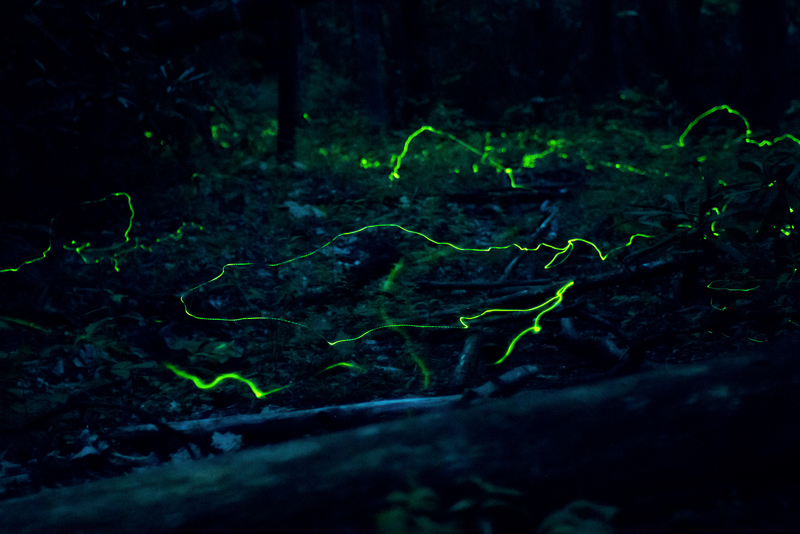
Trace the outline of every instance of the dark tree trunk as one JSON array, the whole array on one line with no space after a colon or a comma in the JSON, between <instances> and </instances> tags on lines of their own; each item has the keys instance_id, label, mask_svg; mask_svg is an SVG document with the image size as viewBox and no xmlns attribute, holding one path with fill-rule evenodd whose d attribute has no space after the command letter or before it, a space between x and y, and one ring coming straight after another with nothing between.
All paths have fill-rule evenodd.
<instances>
[{"instance_id":1,"label":"dark tree trunk","mask_svg":"<svg viewBox=\"0 0 800 534\"><path fill-rule=\"evenodd\" d=\"M226 1L215 1L209 6L194 10L181 9L176 11L172 18L158 21L153 26L156 43L163 48L191 45L243 27L248 28L260 28L263 20L283 18L291 9L298 9L315 3L320 0L267 1L261 0L250 0Z\"/></svg>"},{"instance_id":2,"label":"dark tree trunk","mask_svg":"<svg viewBox=\"0 0 800 534\"><path fill-rule=\"evenodd\" d=\"M403 123L408 124L416 117L426 117L429 110L433 87L430 69L430 59L428 31L425 17L421 15L424 11L423 0L400 0L403 53L402 70L407 90L402 102L400 116Z\"/></svg>"},{"instance_id":3,"label":"dark tree trunk","mask_svg":"<svg viewBox=\"0 0 800 534\"><path fill-rule=\"evenodd\" d=\"M379 29L380 19L379 5L373 0L353 0L354 25L356 32L356 50L359 79L363 105L371 126L376 129L386 128L387 123L387 111L384 95L383 70L381 64L381 46Z\"/></svg>"},{"instance_id":4,"label":"dark tree trunk","mask_svg":"<svg viewBox=\"0 0 800 534\"><path fill-rule=\"evenodd\" d=\"M617 88L617 72L613 42L613 21L615 16L611 0L593 0L588 8L587 23L587 55L589 63L583 71L588 71L590 76L582 75L589 97L603 97L609 92Z\"/></svg>"},{"instance_id":5,"label":"dark tree trunk","mask_svg":"<svg viewBox=\"0 0 800 534\"><path fill-rule=\"evenodd\" d=\"M239 28L244 28L257 32L263 32L266 25L264 21L277 19L279 27L278 44L278 120L277 153L280 162L289 162L295 159L295 137L299 114L298 110L299 90L299 65L298 48L302 30L299 9L319 0L302 0L269 2L258 0L240 0L236 2L216 2L207 7L192 11L182 10L173 18L161 21L155 24L156 43L161 47L184 46L205 40Z\"/></svg>"},{"instance_id":6,"label":"dark tree trunk","mask_svg":"<svg viewBox=\"0 0 800 534\"><path fill-rule=\"evenodd\" d=\"M741 110L749 119L753 127L765 127L776 130L783 111L788 107L789 101L786 58L787 51L788 23L784 0L742 0L740 7L743 53L744 57L743 86Z\"/></svg>"},{"instance_id":7,"label":"dark tree trunk","mask_svg":"<svg viewBox=\"0 0 800 534\"><path fill-rule=\"evenodd\" d=\"M691 113L701 113L711 105L706 94L707 88L698 82L697 56L704 52L697 47L698 40L697 36L700 11L702 0L676 0L672 2L661 2L645 1L639 3L642 21L645 43L660 72L667 80L676 97L685 105Z\"/></svg>"},{"instance_id":8,"label":"dark tree trunk","mask_svg":"<svg viewBox=\"0 0 800 534\"><path fill-rule=\"evenodd\" d=\"M298 103L298 66L299 62L298 51L299 39L301 28L298 10L292 4L280 22L280 35L278 41L278 114L277 157L280 162L292 162L295 158L296 128L299 120Z\"/></svg>"}]
</instances>

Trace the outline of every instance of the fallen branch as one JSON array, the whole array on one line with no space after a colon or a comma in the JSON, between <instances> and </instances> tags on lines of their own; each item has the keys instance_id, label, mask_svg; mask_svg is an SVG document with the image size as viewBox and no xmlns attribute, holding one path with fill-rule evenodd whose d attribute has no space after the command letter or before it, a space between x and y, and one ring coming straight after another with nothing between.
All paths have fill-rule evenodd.
<instances>
[{"instance_id":1,"label":"fallen branch","mask_svg":"<svg viewBox=\"0 0 800 534\"><path fill-rule=\"evenodd\" d=\"M466 402L464 394L439 397L420 397L378 401L289 412L239 415L169 423L164 425L179 433L195 436L209 436L215 432L224 433L228 432L241 435L247 440L268 443L284 441L320 431L337 431L393 419L453 408ZM516 368L471 391L466 399L485 399L514 389L537 374L539 368L528 365ZM109 437L116 439L134 439L157 433L159 429L153 423L119 428L108 433Z\"/></svg>"},{"instance_id":2,"label":"fallen branch","mask_svg":"<svg viewBox=\"0 0 800 534\"><path fill-rule=\"evenodd\" d=\"M312 437L58 490L52 490L0 503L0 531L18 534L189 532L196 534L239 531L257 526L276 532L374 533L377 516L389 508L388 495L418 487L435 496L449 495L461 480L481 480L498 487L512 488L525 498L525 508L534 526L548 513L579 498L614 506L631 521L657 526L687 503L716 503L720 498L763 496L778 504L772 496L786 494L790 504L771 506L771 517L790 517L794 497L800 472L800 365L795 341L760 352L688 365L667 366L601 383L558 390L522 392L508 399L487 401L466 409L441 410L430 414L317 437Z\"/></svg>"}]
</instances>

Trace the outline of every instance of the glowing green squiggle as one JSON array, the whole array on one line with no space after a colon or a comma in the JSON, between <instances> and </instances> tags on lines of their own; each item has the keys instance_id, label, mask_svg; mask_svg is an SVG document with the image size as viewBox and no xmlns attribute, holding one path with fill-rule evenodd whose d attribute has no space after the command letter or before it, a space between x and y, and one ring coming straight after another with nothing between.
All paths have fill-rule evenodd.
<instances>
[{"instance_id":1,"label":"glowing green squiggle","mask_svg":"<svg viewBox=\"0 0 800 534\"><path fill-rule=\"evenodd\" d=\"M748 119L738 111L729 107L728 105L719 105L708 110L697 117L687 126L679 138L677 146L681 147L685 146L684 141L686 137L695 126L704 118L719 111L725 111L738 117L742 120L745 126L745 142L756 145L759 147L770 146L782 140L789 139L800 145L800 139L790 134L785 134L775 138L771 141L767 140L758 141L751 138L752 132ZM669 148L668 144L662 148Z\"/></svg>"},{"instance_id":2,"label":"glowing green squiggle","mask_svg":"<svg viewBox=\"0 0 800 534\"><path fill-rule=\"evenodd\" d=\"M83 202L77 205L86 205L104 202L114 197L123 196L125 197L130 214L127 227L124 232L123 236L124 240L109 247L103 248L95 248L94 251L101 252L115 250L127 244L130 240L129 234L132 228L135 214L132 204L131 196L124 192L118 192L107 195L100 199ZM91 243L88 242L80 244L73 240L69 245L64 245L64 249L77 253L85 263L91 263L83 252L91 247ZM24 266L45 259L47 255L52 249L52 239L50 239L48 246L39 257L25 261L15 268L0 269L0 273L7 272L15 272ZM48 233L52 236L53 232L53 225L58 215L50 219L50 225ZM111 260L114 264L114 270L119 271L118 263L116 257L112 257Z\"/></svg>"},{"instance_id":3,"label":"glowing green squiggle","mask_svg":"<svg viewBox=\"0 0 800 534\"><path fill-rule=\"evenodd\" d=\"M509 177L510 184L512 188L525 188L517 185L514 179L512 169L504 166L492 158L488 154L491 147L487 147L487 150L481 151L461 140L451 134L441 131L426 125L413 132L406 140L403 149L399 155L393 155L392 158L395 163L392 171L389 176L391 182L400 178L399 171L402 164L402 160L408 152L411 141L419 135L427 131L450 139L470 151L481 156L481 163L487 163L494 167L497 171L506 173Z\"/></svg>"},{"instance_id":4,"label":"glowing green squiggle","mask_svg":"<svg viewBox=\"0 0 800 534\"><path fill-rule=\"evenodd\" d=\"M251 380L244 378L237 374L233 373L228 373L220 375L215 378L210 382L205 382L198 377L181 370L169 363L165 363L164 366L180 377L190 380L200 389L211 389L223 381L228 379L235 380L245 383L252 391L258 399L265 396L290 387L291 384L278 387L268 391L261 391Z\"/></svg>"},{"instance_id":5,"label":"glowing green squiggle","mask_svg":"<svg viewBox=\"0 0 800 534\"><path fill-rule=\"evenodd\" d=\"M491 246L483 248L473 248L461 247L448 242L437 241L420 232L413 231L396 224L377 224L366 226L358 230L341 233L322 246L308 253L278 263L268 264L269 267L275 267L305 258L317 253L334 243L340 237L358 234L368 229L386 227L396 228L412 235L419 236L436 245L450 247L456 250L467 252L489 252L495 250L503 250L515 247L521 251L537 251L543 247L549 248L557 252L544 268L549 269L564 262L569 257L576 243L586 243L596 250L601 260L605 260L609 256L603 254L597 246L589 241L578 238L570 239L564 247L557 247L543 243L532 248L524 247L515 243L502 246ZM187 295L219 279L226 274L226 270L230 267L248 266L253 264L249 263L232 263L224 265L221 271L217 276L190 289L183 293L180 298L186 314L193 318L201 320L232 322L251 320L271 320L289 324L310 330L306 325L278 317L264 316L251 316L235 318L206 317L193 314L189 310L186 300ZM333 341L323 340L330 346L349 341L356 341L378 330L388 328L460 328L447 326L403 324L387 324L370 329L354 337ZM537 308L514 310L488 310L483 314L496 311L513 312L531 311ZM463 320L470 320L481 316L470 317ZM466 327L465 323L461 321L462 325Z\"/></svg>"},{"instance_id":6,"label":"glowing green squiggle","mask_svg":"<svg viewBox=\"0 0 800 534\"><path fill-rule=\"evenodd\" d=\"M430 372L424 360L415 351L410 337L404 328L392 328L399 333L404 339L407 348L412 358L418 367L423 376L423 389L427 389L430 383ZM393 267L382 286L382 290L387 293L391 291L400 273L404 266L404 262L402 258ZM386 310L385 302L385 298L382 294L378 299L380 314L384 322L390 323L390 319Z\"/></svg>"},{"instance_id":7,"label":"glowing green squiggle","mask_svg":"<svg viewBox=\"0 0 800 534\"><path fill-rule=\"evenodd\" d=\"M519 339L529 332L538 333L541 329L540 320L543 315L553 309L561 303L563 299L563 293L570 287L574 285L574 281L570 281L559 289L554 297L534 309L544 308L535 318L532 326L524 330L515 337L510 344L506 352L495 364L500 364L510 355Z\"/></svg>"},{"instance_id":8,"label":"glowing green squiggle","mask_svg":"<svg viewBox=\"0 0 800 534\"><path fill-rule=\"evenodd\" d=\"M520 338L531 331L537 334L541 329L540 321L542 317L562 302L564 293L575 281L568 281L552 297L538 305L530 308L508 309L488 309L476 315L458 317L459 325L451 326L398 323L386 324L369 329L354 337L329 341L320 335L321 339L330 346L346 342L357 341L376 331L387 328L399 331L407 341L411 341L403 329L410 328L447 329L468 329L470 322L492 313L525 313L539 311L535 318L531 327L525 329L513 339L504 355L494 364L500 364L510 355ZM586 240L577 238L569 240L564 247L541 244L531 249L517 244L479 248L461 247L451 243L435 240L420 232L413 231L396 224L378 224L366 226L354 231L341 233L322 246L310 252L282 262L267 265L271 267L283 265L313 255L331 245L340 237L357 234L371 228L391 227L425 239L438 246L447 246L459 251L472 252L487 252L515 247L521 251L536 251L544 246L557 252L545 267L550 268L565 261L577 243L586 243L596 250L601 260L605 260L608 256L603 254L597 246ZM314 331L304 324L277 317L263 316L251 316L235 318L205 317L190 313L186 299L188 294L219 279L226 274L228 268L253 265L251 263L234 263L225 265L217 276L184 292L180 298L186 314L195 319L212 321L235 322L249 320L268 320L281 322ZM383 291L390 291L403 265L402 261L396 264L383 284ZM178 376L192 380L199 388L202 383L204 390L219 383L219 379L206 384L196 377L185 373ZM424 362L416 356L412 355L423 374L425 386L429 383L430 377ZM248 384L259 398L258 387L235 374L226 374L219 377L240 380ZM358 367L353 364L342 362L328 367L324 370L337 366ZM384 319L389 318L381 307ZM633 242L633 236L626 245L627 247ZM171 370L175 371L174 365Z\"/></svg>"},{"instance_id":9,"label":"glowing green squiggle","mask_svg":"<svg viewBox=\"0 0 800 534\"><path fill-rule=\"evenodd\" d=\"M16 272L20 269L26 265L45 259L47 254L51 250L52 246L52 241L51 239L46 249L42 252L41 256L33 259L29 260L23 262L15 268L8 268L0 270L0 273L7 272Z\"/></svg>"},{"instance_id":10,"label":"glowing green squiggle","mask_svg":"<svg viewBox=\"0 0 800 534\"><path fill-rule=\"evenodd\" d=\"M261 391L252 380L247 379L236 373L228 373L217 376L211 382L205 382L200 378L184 371L169 363L164 363L164 366L178 376L190 380L200 389L210 389L218 385L225 380L233 380L241 382L247 385L255 395L258 398L264 397L291 387L294 383L289 384L277 387L267 391ZM355 369L363 371L361 367L355 364L347 362L340 362L328 366L318 372L315 376L321 373L337 367L343 367Z\"/></svg>"},{"instance_id":11,"label":"glowing green squiggle","mask_svg":"<svg viewBox=\"0 0 800 534\"><path fill-rule=\"evenodd\" d=\"M124 192L118 192L109 194L102 198L97 200L82 202L81 205L85 205L103 202L107 201L109 198L121 196L125 197L130 214L127 227L124 232L122 241L108 247L102 248L93 248L92 250L96 252L103 252L116 250L127 244L130 240L129 234L132 228L135 213L130 195ZM64 245L64 249L73 251L78 254L85 263L90 263L89 259L85 256L84 251L92 247L90 242L79 244L74 240L68 245ZM111 260L114 264L115 271L119 272L119 265L116 257L111 257Z\"/></svg>"},{"instance_id":12,"label":"glowing green squiggle","mask_svg":"<svg viewBox=\"0 0 800 534\"><path fill-rule=\"evenodd\" d=\"M525 329L512 340L504 355L493 364L499 365L511 354L518 341L526 334L530 332L538 333L541 329L540 321L545 314L552 310L562 302L564 292L573 285L575 281L569 281L557 291L555 296L535 307L524 309L490 309L471 317L459 317L460 326L417 325L411 324L394 324L373 328L354 338L332 341L324 340L330 346L347 341L354 341L362 338L370 333L383 328L391 328L399 331L408 343L410 340L407 334L401 328L469 329L468 321L476 320L491 313L521 313L541 310L536 316L531 327ZM293 385L281 386L265 392L261 391L252 381L234 373L228 373L220 375L210 382L205 382L198 377L185 372L170 364L164 365L178 376L191 380L199 389L210 389L226 379L238 380L248 385L257 398L280 391ZM210 318L212 320L233 321L247 319L255 319L276 320L289 323L304 328L309 328L302 324L282 319L266 317L250 317L237 319ZM423 373L424 387L428 387L430 380L430 375L423 361L414 354L413 358ZM347 362L339 362L324 368L320 373L336 367L343 367L361 369L358 365Z\"/></svg>"}]
</instances>

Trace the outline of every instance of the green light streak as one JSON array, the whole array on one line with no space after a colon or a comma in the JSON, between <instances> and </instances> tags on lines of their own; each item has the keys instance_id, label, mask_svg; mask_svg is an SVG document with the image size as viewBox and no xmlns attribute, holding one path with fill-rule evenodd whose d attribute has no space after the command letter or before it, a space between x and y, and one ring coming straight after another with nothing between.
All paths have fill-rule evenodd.
<instances>
[{"instance_id":1,"label":"green light streak","mask_svg":"<svg viewBox=\"0 0 800 534\"><path fill-rule=\"evenodd\" d=\"M541 329L540 321L543 316L560 304L563 300L563 294L575 281L569 281L557 291L555 296L536 306L526 309L490 309L471 317L459 317L460 326L450 326L399 324L391 324L373 328L356 337L332 342L322 338L329 346L348 341L358 340L379 329L390 328L397 330L411 348L411 340L404 328L469 329L468 321L476 320L491 313L522 313L540 310L534 319L532 326L524 330L513 339L504 355L493 364L499 365L511 354L519 339L529 332L538 333ZM164 365L180 377L190 380L200 389L210 389L226 379L238 380L248 385L257 398L288 388L293 384L279 387L263 393L253 382L234 373L228 373L220 375L210 382L203 382L200 378L180 370L171 364ZM251 317L235 319L215 318L201 318L185 312L192 317L207 320L228 321L232 322L248 319L274 320L288 323L310 330L307 326L280 318L264 317ZM423 390L430 385L430 372L422 359L411 349L412 357L423 375ZM363 372L363 368L355 364L347 362L339 362L322 369L318 374L337 367L355 368ZM382 308L384 315L386 311Z\"/></svg>"},{"instance_id":2,"label":"green light streak","mask_svg":"<svg viewBox=\"0 0 800 534\"><path fill-rule=\"evenodd\" d=\"M523 313L538 312L531 327L525 329L513 339L504 355L494 364L500 364L511 354L519 339L529 332L538 333L541 329L541 318L562 302L564 293L575 281L566 282L555 295L544 302L530 308L508 309L488 309L476 315L459 317L458 324L453 326L392 323L385 309L383 297L379 297L379 305L383 320L389 323L369 329L356 336L332 341L328 340L304 324L277 317L265 316L252 316L233 318L211 317L203 317L190 312L186 298L188 294L223 277L229 268L249 266L253 263L233 263L224 265L221 271L217 276L190 289L183 293L180 298L186 314L195 319L212 321L235 322L249 320L267 320L287 323L314 332L330 347L341 343L357 341L376 331L389 328L398 331L406 342L413 360L423 374L424 387L428 387L430 380L430 373L424 361L415 353L409 336L405 329L413 328L442 329L470 329L469 322L493 313ZM334 243L340 237L358 234L368 229L387 227L396 228L412 235L422 237L429 242L439 246L446 246L463 252L487 252L515 247L521 251L536 251L544 246L557 252L544 268L550 268L565 261L577 243L585 243L594 248L601 260L605 260L609 254L604 255L596 245L584 239L572 239L563 247L541 244L533 248L529 248L516 244L478 248L461 247L448 242L437 241L419 232L413 231L396 224L375 224L354 231L341 233L322 246L306 254L281 262L268 264L269 267L276 267L313 255ZM384 292L391 291L403 267L402 258L392 269L381 287ZM204 389L219 384L219 379L207 384L186 374L178 376L192 380L197 384L204 384ZM342 362L328 367L324 370L339 366L358 367L352 364ZM220 377L242 380L237 374L227 374ZM626 246L630 245L635 237L647 237L640 234L631 237Z\"/></svg>"},{"instance_id":3,"label":"green light streak","mask_svg":"<svg viewBox=\"0 0 800 534\"><path fill-rule=\"evenodd\" d=\"M124 233L124 241L105 248L92 248L93 251L104 252L115 250L125 245L130 241L129 234L132 228L135 214L132 204L131 196L124 192L118 192L107 195L100 199L83 202L77 205L85 205L104 202L111 198L121 196L125 197L130 214L127 227ZM84 252L91 248L91 243L87 242L79 244L74 240L68 245L64 245L63 249L77 253L86 264L91 263L89 259L85 256ZM0 273L7 272L15 272L24 266L45 259L48 253L52 248L52 238L47 247L39 257L22 262L17 268L9 268L0 270ZM50 219L49 235L53 235L53 225L59 214ZM114 270L119 271L117 258L113 257L110 259L114 264ZM96 264L100 260L95 260Z\"/></svg>"},{"instance_id":4,"label":"green light streak","mask_svg":"<svg viewBox=\"0 0 800 534\"><path fill-rule=\"evenodd\" d=\"M483 152L450 134L426 125L413 132L405 141L403 149L399 155L392 155L392 159L394 166L389 176L390 182L400 178L399 171L402 164L402 160L408 152L411 141L419 135L426 131L448 138L471 152L481 156L481 163L491 165L499 172L504 172L509 176L510 186L513 188L525 188L522 186L518 186L515 182L512 169L504 166L489 156L493 148L489 143L490 134L486 133L486 144ZM477 163L472 166L473 172L477 172Z\"/></svg>"},{"instance_id":5,"label":"green light streak","mask_svg":"<svg viewBox=\"0 0 800 534\"><path fill-rule=\"evenodd\" d=\"M720 105L712 108L703 113L690 122L679 138L677 145L679 147L685 147L684 141L686 137L695 126L704 118L719 111L725 111L738 117L743 121L745 128L745 142L755 145L759 147L770 146L780 141L787 139L791 140L800 145L800 139L790 134L785 134L775 138L771 141L767 140L759 141L751 139L752 131L748 119L738 111L733 109L726 105ZM670 145L666 145L661 148L670 148Z\"/></svg>"},{"instance_id":6,"label":"green light streak","mask_svg":"<svg viewBox=\"0 0 800 534\"><path fill-rule=\"evenodd\" d=\"M330 346L349 341L356 341L380 329L391 328L399 331L410 342L405 328L427 328L468 329L470 322L491 313L521 313L538 311L532 325L513 338L505 354L494 364L500 364L509 356L520 339L529 332L538 333L541 329L540 321L543 316L562 302L564 292L575 283L571 281L560 288L555 295L543 303L528 309L491 309L470 317L459 317L459 326L422 325L408 324L387 324L370 329L355 337L325 342ZM308 257L333 244L338 238L357 234L371 228L392 227L413 235L422 237L434 245L447 247L464 252L486 252L515 248L521 251L537 251L543 246L556 252L544 268L549 269L566 261L578 242L586 243L596 250L601 260L605 260L615 249L605 255L593 242L582 239L570 239L563 248L542 243L531 249L514 243L508 245L479 248L462 247L448 242L437 241L423 234L395 224L376 224L340 234L324 245L306 254L268 266L275 267ZM398 179L403 157L407 155L412 140L426 131L448 138L480 157L480 164L491 165L509 175L511 187L516 188L512 171L490 157L490 153L495 150L491 144L490 135L486 134L483 152L452 135L424 125L407 138L402 153L392 158L394 164L390 180ZM788 133L770 140L757 141L751 138L752 132L749 122L742 114L726 105L712 108L695 118L684 130L678 140L677 146L685 147L685 139L700 120L718 111L726 111L739 117L745 125L745 142L764 147L789 138L800 145L800 140ZM125 196L130 212L129 222L124 234L124 241L106 248L92 248L91 242L79 243L75 241L64 248L75 252L88 264L86 253L90 250L99 252L116 250L130 241L129 235L133 222L134 212L130 196L125 193L114 193L99 200L83 202L87 204L105 201L115 196ZM187 315L197 319L232 322L257 319L277 321L312 330L303 324L276 317L259 316L235 318L201 317L191 313L185 300L188 294L221 278L229 267L248 266L252 263L226 264L218 276L187 291L180 297ZM198 388L209 389L227 379L242 381L259 397L287 388L289 384L263 393L252 382L234 373L224 374L207 383L169 364L166 366L179 376L193 381ZM537 160L560 149L565 140L548 140L548 149L538 154L524 156L523 167L534 167ZM384 284L384 291L390 290L396 277L402 268L402 261L395 265ZM644 171L627 165L599 162L619 170L640 174L646 174L653 171ZM29 260L12 269L5 269L0 272L15 271L27 264L44 259L51 248L49 244L40 257ZM745 292L755 290L759 287L744 289L713 287L713 283L708 285L708 289ZM326 367L323 372L338 366L361 369L355 364L341 362ZM361 164L363 168L377 167L381 163L363 158ZM428 375L423 362L414 355L415 359L425 375L425 383L428 384ZM719 208L713 208L706 214L720 216ZM630 246L635 237L650 237L643 234L635 234L625 246ZM711 231L716 234L717 221L711 221ZM183 225L175 234L172 239L179 239ZM115 270L119 271L116 258L112 258ZM782 231L789 233L793 228L788 225ZM697 161L702 163L706 156L700 156ZM214 137L218 139L219 131L214 131ZM472 169L477 173L477 163ZM226 125L221 130L229 130Z\"/></svg>"},{"instance_id":7,"label":"green light streak","mask_svg":"<svg viewBox=\"0 0 800 534\"><path fill-rule=\"evenodd\" d=\"M0 321L4 321L13 323L28 327L48 334L52 332L52 330L35 324L29 321L24 320L6 316L0 316Z\"/></svg>"},{"instance_id":8,"label":"green light streak","mask_svg":"<svg viewBox=\"0 0 800 534\"><path fill-rule=\"evenodd\" d=\"M521 251L538 251L542 246L558 251L546 265L545 270L565 262L574 248L574 244L579 242L588 244L596 250L601 260L605 260L608 256L603 254L598 247L591 242L580 238L570 239L566 245L560 248L544 243L540 244L533 248L524 247L515 243L502 246L491 246L483 248L473 248L461 247L448 242L443 242L435 240L422 233L407 229L399 225L386 223L366 226L354 231L341 233L322 246L308 253L280 262L266 265L272 267L284 265L313 255L332 245L336 240L344 236L355 235L372 228L396 228L412 235L418 236L438 246L446 246L464 252L489 252L495 250L503 250L515 247ZM200 320L231 322L254 320L268 320L282 322L310 330L306 325L285 319L268 316L251 316L235 318L206 317L193 314L189 310L186 300L187 295L223 277L229 267L241 267L253 265L249 263L235 263L225 264L219 274L213 278L189 289L180 296L186 314L193 318ZM356 341L378 330L388 328L460 328L447 326L403 324L387 324L370 329L354 337L332 341L321 338L330 346L350 341ZM535 307L528 310L504 310L517 312L532 311ZM392 268L398 270L403 266L399 264ZM466 328L466 324L461 320L462 325Z\"/></svg>"},{"instance_id":9,"label":"green light streak","mask_svg":"<svg viewBox=\"0 0 800 534\"><path fill-rule=\"evenodd\" d=\"M164 366L180 377L190 380L200 389L211 389L223 381L230 379L239 381L244 383L250 388L257 398L272 394L287 388L292 385L281 386L268 391L262 391L250 380L242 377L235 373L227 373L218 376L211 381L207 383L198 377L181 370L169 363L165 363Z\"/></svg>"},{"instance_id":10,"label":"green light streak","mask_svg":"<svg viewBox=\"0 0 800 534\"><path fill-rule=\"evenodd\" d=\"M367 158L361 158L360 162L360 166L364 169L368 169L380 167L380 162L376 160L377 161L372 161Z\"/></svg>"},{"instance_id":11,"label":"green light streak","mask_svg":"<svg viewBox=\"0 0 800 534\"><path fill-rule=\"evenodd\" d=\"M400 261L394 264L393 267L383 285L383 291L390 292L398 277L400 272L404 266L404 261L401 257Z\"/></svg>"},{"instance_id":12,"label":"green light streak","mask_svg":"<svg viewBox=\"0 0 800 534\"><path fill-rule=\"evenodd\" d=\"M719 287L714 286L718 281L712 281L711 283L707 284L706 288L713 290L725 291L734 292L748 292L753 291L760 288L760 284L750 288L741 288ZM722 281L719 282L722 283Z\"/></svg>"},{"instance_id":13,"label":"green light streak","mask_svg":"<svg viewBox=\"0 0 800 534\"><path fill-rule=\"evenodd\" d=\"M538 333L541 329L540 320L543 315L553 309L561 303L563 299L563 293L570 287L574 285L574 281L569 281L556 292L556 295L541 305L531 309L532 310L540 308L544 308L535 318L532 326L524 330L515 337L510 344L506 352L498 361L494 362L495 365L501 364L512 352L519 339L529 332Z\"/></svg>"},{"instance_id":14,"label":"green light streak","mask_svg":"<svg viewBox=\"0 0 800 534\"><path fill-rule=\"evenodd\" d=\"M101 248L92 248L90 241L79 245L74 239L69 245L63 245L64 250L72 251L78 254L85 263L92 263L83 252L90 248L94 252L107 252L119 249L131 241L129 235L132 228L135 214L131 198L126 192L118 192L107 195L101 199L83 202L79 205L86 205L104 202L111 198L121 196L125 197L130 214L127 227L124 232L123 236L124 240L109 247ZM114 264L115 271L119 272L118 259L112 256L111 260ZM51 221L51 229L53 224L54 217ZM93 262L97 263L101 260L98 259Z\"/></svg>"},{"instance_id":15,"label":"green light streak","mask_svg":"<svg viewBox=\"0 0 800 534\"><path fill-rule=\"evenodd\" d=\"M526 168L535 168L537 161L562 148L566 143L566 139L551 139L547 141L548 148L541 152L533 154L527 154L523 157L522 166ZM562 154L561 157L566 158L566 154Z\"/></svg>"},{"instance_id":16,"label":"green light streak","mask_svg":"<svg viewBox=\"0 0 800 534\"><path fill-rule=\"evenodd\" d=\"M16 272L20 269L25 266L41 260L45 259L47 254L51 250L52 246L52 240L50 240L48 245L46 249L42 252L40 257L29 260L23 262L15 268L8 268L0 270L0 273L9 272Z\"/></svg>"},{"instance_id":17,"label":"green light streak","mask_svg":"<svg viewBox=\"0 0 800 534\"><path fill-rule=\"evenodd\" d=\"M490 134L486 134L484 150L482 151L468 144L449 133L438 130L430 126L422 126L406 139L402 152L398 155L392 155L393 169L389 176L392 181L400 178L399 170L414 138L427 131L450 139L477 155L481 156L480 164L488 164L495 167L497 171L507 173L512 188L526 188L515 183L512 169L504 166L499 162L491 158L489 154L495 149L490 143ZM748 119L738 111L733 109L727 105L720 105L712 108L696 117L684 130L675 145L662 145L661 149L669 149L675 146L684 148L686 137L701 120L718 111L725 111L738 117L742 120L745 126L745 142L761 147L770 146L780 141L788 139L800 145L800 139L790 134L785 134L770 140L759 141L752 138L752 131ZM522 166L528 168L535 167L536 161L552 153L560 150L566 145L567 141L563 139L551 139L547 141L548 148L536 154L527 154L523 157ZM600 161L598 164L623 172L628 172L645 176L651 174L668 177L670 173L652 169L644 170L625 164L606 161ZM592 170L596 167L588 159L584 153L580 155L586 162L586 170ZM706 160L707 156L698 156L697 161L701 163ZM473 173L478 171L478 164L472 164ZM566 158L566 154L559 152L559 157ZM453 171L458 174L459 169Z\"/></svg>"},{"instance_id":18,"label":"green light streak","mask_svg":"<svg viewBox=\"0 0 800 534\"><path fill-rule=\"evenodd\" d=\"M635 234L630 237L630 238L628 242L625 246L631 246L633 242L634 238L639 237L646 238L650 238L654 237L649 235L643 234Z\"/></svg>"},{"instance_id":19,"label":"green light streak","mask_svg":"<svg viewBox=\"0 0 800 534\"><path fill-rule=\"evenodd\" d=\"M420 370L423 376L423 389L428 389L430 382L430 372L424 360L419 356L414 348L412 340L404 328L394 327L393 329L403 337L406 346L411 357ZM404 266L404 262L402 257L399 262L395 264L381 287L385 293L390 293L400 273ZM381 317L385 323L392 323L386 310L385 303L386 299L382 294L378 299Z\"/></svg>"},{"instance_id":20,"label":"green light streak","mask_svg":"<svg viewBox=\"0 0 800 534\"><path fill-rule=\"evenodd\" d=\"M362 367L352 363L346 362L340 362L328 366L323 369L317 373L317 375L334 368L339 367L343 367L347 368L356 369L362 372L366 371Z\"/></svg>"},{"instance_id":21,"label":"green light streak","mask_svg":"<svg viewBox=\"0 0 800 534\"><path fill-rule=\"evenodd\" d=\"M170 239L177 241L181 240L184 234L184 228L195 228L203 232L203 226L192 222L183 222L179 228L176 231L161 238L157 238L153 241L156 243L161 243L166 241ZM149 252L153 252L153 246L145 247L144 245L140 245L140 247L145 249Z\"/></svg>"},{"instance_id":22,"label":"green light streak","mask_svg":"<svg viewBox=\"0 0 800 534\"><path fill-rule=\"evenodd\" d=\"M218 385L225 380L232 380L239 381L246 384L254 394L258 398L273 394L293 386L294 382L265 391L260 390L256 384L251 380L247 379L236 373L228 373L217 376L209 382L205 382L200 378L184 371L169 363L164 363L164 366L180 377L191 381L200 389L210 389ZM364 372L362 367L352 363L346 362L340 362L328 366L315 374L315 376L337 367L343 367Z\"/></svg>"}]
</instances>

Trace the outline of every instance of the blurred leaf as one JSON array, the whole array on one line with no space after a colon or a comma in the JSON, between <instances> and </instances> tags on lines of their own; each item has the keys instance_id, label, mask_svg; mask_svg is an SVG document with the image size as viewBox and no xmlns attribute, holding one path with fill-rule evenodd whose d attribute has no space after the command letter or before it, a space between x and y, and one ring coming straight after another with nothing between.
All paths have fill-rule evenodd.
<instances>
[{"instance_id":1,"label":"blurred leaf","mask_svg":"<svg viewBox=\"0 0 800 534\"><path fill-rule=\"evenodd\" d=\"M152 369L159 365L155 362L132 363L130 362L117 362L111 369L112 373L124 379L130 378L130 371L138 369Z\"/></svg>"},{"instance_id":2,"label":"blurred leaf","mask_svg":"<svg viewBox=\"0 0 800 534\"><path fill-rule=\"evenodd\" d=\"M205 341L206 340L195 340L179 338L168 336L164 338L168 347L172 350L188 350L192 354L196 354Z\"/></svg>"},{"instance_id":3,"label":"blurred leaf","mask_svg":"<svg viewBox=\"0 0 800 534\"><path fill-rule=\"evenodd\" d=\"M743 160L738 162L738 166L740 169L760 174L764 174L764 168L761 162L747 160Z\"/></svg>"},{"instance_id":4,"label":"blurred leaf","mask_svg":"<svg viewBox=\"0 0 800 534\"><path fill-rule=\"evenodd\" d=\"M198 352L193 355L198 356L206 356L220 363L223 363L229 359L241 356L240 351L236 349L235 345L231 342L216 341L212 341L203 346Z\"/></svg>"}]
</instances>

